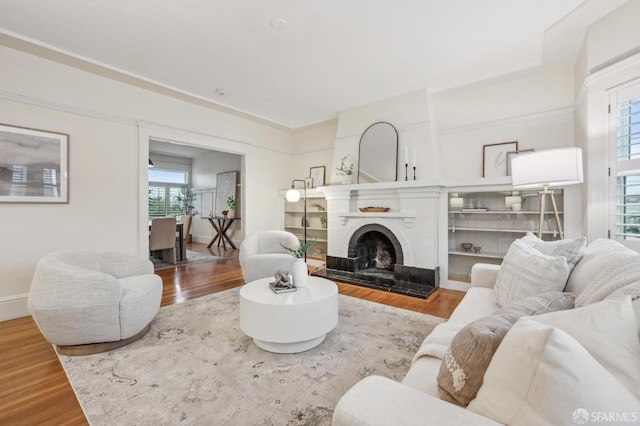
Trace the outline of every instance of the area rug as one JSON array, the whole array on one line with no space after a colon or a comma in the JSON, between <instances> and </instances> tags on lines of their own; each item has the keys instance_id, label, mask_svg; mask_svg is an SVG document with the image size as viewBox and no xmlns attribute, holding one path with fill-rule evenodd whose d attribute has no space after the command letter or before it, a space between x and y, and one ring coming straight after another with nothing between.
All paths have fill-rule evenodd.
<instances>
[{"instance_id":1,"label":"area rug","mask_svg":"<svg viewBox=\"0 0 640 426\"><path fill-rule=\"evenodd\" d=\"M178 258L177 264L173 264L163 261L162 259L158 259L151 257L150 258L154 265L154 271L173 268L176 266L187 264L200 263L214 260L220 258L210 254L191 251L187 249L187 256L181 262Z\"/></svg>"},{"instance_id":2,"label":"area rug","mask_svg":"<svg viewBox=\"0 0 640 426\"><path fill-rule=\"evenodd\" d=\"M274 354L261 350L239 328L238 287L230 290L162 308L154 321L150 332L143 339L111 352L80 357L58 356L87 418L91 425L330 425L333 410L339 399L351 386L368 375L381 375L400 381L409 369L412 357L427 334L443 319L341 295L339 299L339 324L318 347L299 354Z\"/></svg>"}]
</instances>

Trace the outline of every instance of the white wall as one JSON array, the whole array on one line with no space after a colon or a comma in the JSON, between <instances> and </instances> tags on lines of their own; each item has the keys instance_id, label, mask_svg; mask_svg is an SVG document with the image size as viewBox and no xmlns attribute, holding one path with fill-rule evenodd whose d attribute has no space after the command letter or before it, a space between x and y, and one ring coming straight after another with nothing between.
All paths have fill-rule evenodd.
<instances>
[{"instance_id":1,"label":"white wall","mask_svg":"<svg viewBox=\"0 0 640 426\"><path fill-rule=\"evenodd\" d=\"M437 144L441 154L440 160L445 178L482 178L483 145L517 141L519 149L533 149L537 150L574 145L573 90L573 67L538 68L505 76L466 86L432 94L433 116L438 129Z\"/></svg>"},{"instance_id":2,"label":"white wall","mask_svg":"<svg viewBox=\"0 0 640 426\"><path fill-rule=\"evenodd\" d=\"M592 73L632 55L640 52L640 0L631 0L591 25L587 31L587 72Z\"/></svg>"},{"instance_id":3,"label":"white wall","mask_svg":"<svg viewBox=\"0 0 640 426\"><path fill-rule=\"evenodd\" d=\"M238 155L234 154L216 151L209 151L195 157L192 161L192 186L195 188L215 188L217 185L217 174L229 171L241 171L242 157Z\"/></svg>"},{"instance_id":4,"label":"white wall","mask_svg":"<svg viewBox=\"0 0 640 426\"><path fill-rule=\"evenodd\" d=\"M404 180L405 148L409 151L409 166L413 166L413 151L416 151L417 180L439 177L439 171L437 150L432 141L429 108L429 101L426 90L418 90L390 98L339 112L332 171L328 174L329 182L336 184L341 183L341 178L336 169L340 164L342 158L347 157L347 162L354 164L354 174L353 183L356 183L359 147L359 143L363 132L372 124L382 121L391 123L398 132L398 150L397 167L399 180Z\"/></svg>"},{"instance_id":5,"label":"white wall","mask_svg":"<svg viewBox=\"0 0 640 426\"><path fill-rule=\"evenodd\" d=\"M609 188L610 181L608 175L609 160L608 155L610 117L608 113L609 96L616 88L640 78L640 27L637 22L640 17L640 1L632 0L591 25L587 30L575 69L576 87L580 89L576 92L576 145L582 147L585 153L584 176L582 212L585 219L583 230L589 239L606 238L610 227L608 206Z\"/></svg>"},{"instance_id":6,"label":"white wall","mask_svg":"<svg viewBox=\"0 0 640 426\"><path fill-rule=\"evenodd\" d=\"M3 242L0 254L0 320L26 315L26 298L36 263L46 253L67 248L96 248L145 255L147 242L146 187L148 137L157 136L161 139L184 141L210 149L223 150L244 156L246 174L242 178L246 190L243 221L246 233L278 227L276 193L287 185L290 157L291 135L287 131L165 96L0 46L0 114L2 123L64 133L70 136L69 162L70 203L61 205L27 204L0 204L0 238Z\"/></svg>"},{"instance_id":7,"label":"white wall","mask_svg":"<svg viewBox=\"0 0 640 426\"><path fill-rule=\"evenodd\" d=\"M334 145L338 122L336 119L295 130L292 134L292 150L294 154L288 175L290 176L289 183L286 187L288 188L292 179L302 179L310 176L310 167L325 166L325 182L329 183L330 174L334 167L333 160Z\"/></svg>"}]
</instances>

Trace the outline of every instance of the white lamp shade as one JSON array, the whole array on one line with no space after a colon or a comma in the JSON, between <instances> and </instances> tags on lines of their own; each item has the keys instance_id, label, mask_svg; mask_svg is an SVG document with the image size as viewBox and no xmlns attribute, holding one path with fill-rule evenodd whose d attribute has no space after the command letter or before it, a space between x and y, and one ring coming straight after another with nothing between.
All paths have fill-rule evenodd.
<instances>
[{"instance_id":1,"label":"white lamp shade","mask_svg":"<svg viewBox=\"0 0 640 426\"><path fill-rule=\"evenodd\" d=\"M301 196L300 192L296 189L292 188L287 191L286 196L287 201L292 202L296 202L300 200Z\"/></svg>"},{"instance_id":2,"label":"white lamp shade","mask_svg":"<svg viewBox=\"0 0 640 426\"><path fill-rule=\"evenodd\" d=\"M545 186L562 186L583 183L582 152L580 148L570 147L572 148L560 148L541 151L518 155L512 159L511 163L513 186L515 188L533 188Z\"/></svg>"}]
</instances>

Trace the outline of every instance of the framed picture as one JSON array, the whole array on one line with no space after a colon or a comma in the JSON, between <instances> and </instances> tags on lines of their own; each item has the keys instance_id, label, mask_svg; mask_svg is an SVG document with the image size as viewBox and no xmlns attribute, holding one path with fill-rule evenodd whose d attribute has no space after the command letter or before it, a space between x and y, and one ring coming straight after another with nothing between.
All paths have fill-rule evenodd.
<instances>
[{"instance_id":1,"label":"framed picture","mask_svg":"<svg viewBox=\"0 0 640 426\"><path fill-rule=\"evenodd\" d=\"M68 135L57 133L0 124L0 202L13 203L68 203Z\"/></svg>"},{"instance_id":2,"label":"framed picture","mask_svg":"<svg viewBox=\"0 0 640 426\"><path fill-rule=\"evenodd\" d=\"M234 211L232 215L236 218L240 217L239 210L239 200L237 196L237 185L238 171L230 171L226 172L217 173L216 195L215 208L215 216L221 216L223 211L227 211L230 210L227 201L229 197L233 197L236 204L236 211Z\"/></svg>"},{"instance_id":3,"label":"framed picture","mask_svg":"<svg viewBox=\"0 0 640 426\"><path fill-rule=\"evenodd\" d=\"M483 177L507 176L507 153L513 151L518 151L518 141L509 142L485 145L483 147Z\"/></svg>"},{"instance_id":4,"label":"framed picture","mask_svg":"<svg viewBox=\"0 0 640 426\"><path fill-rule=\"evenodd\" d=\"M511 166L511 162L514 157L521 154L525 153L529 153L534 151L534 149L526 149L528 150L511 151L507 152L507 176L511 176L511 170L512 170Z\"/></svg>"},{"instance_id":5,"label":"framed picture","mask_svg":"<svg viewBox=\"0 0 640 426\"><path fill-rule=\"evenodd\" d=\"M310 176L312 179L312 188L314 188L325 185L325 166L317 166L315 167L311 167L310 170Z\"/></svg>"}]
</instances>

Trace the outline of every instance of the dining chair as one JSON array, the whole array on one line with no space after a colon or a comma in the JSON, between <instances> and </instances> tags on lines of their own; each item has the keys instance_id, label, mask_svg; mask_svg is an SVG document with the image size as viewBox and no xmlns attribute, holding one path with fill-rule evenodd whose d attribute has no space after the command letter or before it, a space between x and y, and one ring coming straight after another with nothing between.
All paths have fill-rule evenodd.
<instances>
[{"instance_id":1,"label":"dining chair","mask_svg":"<svg viewBox=\"0 0 640 426\"><path fill-rule=\"evenodd\" d=\"M192 215L182 215L180 220L183 225L183 238L181 242L180 239L179 234L180 233L176 232L176 249L180 251L180 243L183 249L182 251L184 260L187 256L186 247L185 245L188 239L192 222Z\"/></svg>"},{"instance_id":2,"label":"dining chair","mask_svg":"<svg viewBox=\"0 0 640 426\"><path fill-rule=\"evenodd\" d=\"M164 261L169 263L176 264L177 262L176 251L176 221L175 217L167 217L163 218L156 218L152 220L149 247L150 252L155 255L155 252L162 251L161 256Z\"/></svg>"}]
</instances>

